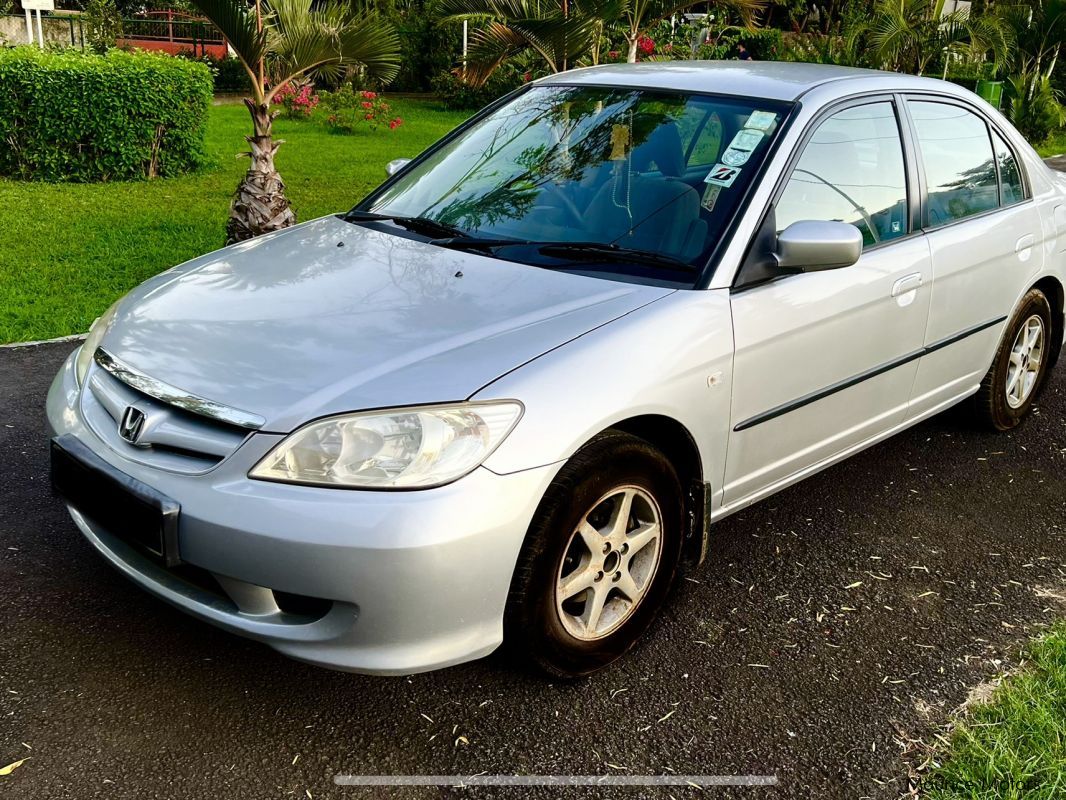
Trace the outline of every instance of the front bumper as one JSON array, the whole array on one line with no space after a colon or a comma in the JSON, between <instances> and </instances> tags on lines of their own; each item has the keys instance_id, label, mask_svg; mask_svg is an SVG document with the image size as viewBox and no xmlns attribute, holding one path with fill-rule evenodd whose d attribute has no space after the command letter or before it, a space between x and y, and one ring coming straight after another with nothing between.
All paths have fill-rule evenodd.
<instances>
[{"instance_id":1,"label":"front bumper","mask_svg":"<svg viewBox=\"0 0 1066 800\"><path fill-rule=\"evenodd\" d=\"M332 668L378 674L405 674L439 668L485 655L501 644L504 607L515 562L540 497L558 469L558 464L500 476L483 467L451 485L423 491L381 492L315 488L248 480L247 470L283 437L272 434L254 434L218 466L202 474L181 474L139 464L113 449L86 425L80 410L72 354L53 382L46 405L52 434L72 434L109 465L179 502L178 547L181 561L209 574L220 593L156 563L71 508L72 518L90 543L117 569L151 593L204 621L262 642L291 657ZM310 617L280 611L274 592L325 600L323 613Z\"/></svg>"}]
</instances>

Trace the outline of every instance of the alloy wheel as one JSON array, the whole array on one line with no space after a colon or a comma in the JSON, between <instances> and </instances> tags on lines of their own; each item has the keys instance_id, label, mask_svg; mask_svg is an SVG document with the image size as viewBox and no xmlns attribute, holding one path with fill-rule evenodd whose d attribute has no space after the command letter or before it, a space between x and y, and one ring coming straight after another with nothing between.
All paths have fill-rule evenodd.
<instances>
[{"instance_id":1,"label":"alloy wheel","mask_svg":"<svg viewBox=\"0 0 1066 800\"><path fill-rule=\"evenodd\" d=\"M1006 399L1009 406L1015 409L1019 408L1028 400L1034 389L1039 378L1044 351L1044 322L1040 316L1034 314L1023 323L1012 346L1009 358L1006 383Z\"/></svg>"},{"instance_id":2,"label":"alloy wheel","mask_svg":"<svg viewBox=\"0 0 1066 800\"><path fill-rule=\"evenodd\" d=\"M571 636L584 641L600 639L615 631L631 617L651 586L660 558L663 545L661 512L654 498L647 491L635 486L620 486L605 494L584 515L570 538L558 573L555 591L555 605L561 623Z\"/></svg>"}]
</instances>

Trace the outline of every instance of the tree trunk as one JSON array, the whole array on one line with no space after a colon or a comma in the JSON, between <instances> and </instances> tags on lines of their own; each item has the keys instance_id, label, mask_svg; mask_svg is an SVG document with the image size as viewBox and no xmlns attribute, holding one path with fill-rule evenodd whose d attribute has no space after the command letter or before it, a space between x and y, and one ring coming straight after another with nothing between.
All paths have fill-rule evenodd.
<instances>
[{"instance_id":1,"label":"tree trunk","mask_svg":"<svg viewBox=\"0 0 1066 800\"><path fill-rule=\"evenodd\" d=\"M231 206L226 231L228 245L269 232L285 228L295 223L296 218L284 191L284 185L274 163L274 156L282 141L272 139L272 123L276 114L264 103L257 103L250 99L244 99L253 120L254 135L245 138L249 142L251 163L247 172L237 187Z\"/></svg>"},{"instance_id":2,"label":"tree trunk","mask_svg":"<svg viewBox=\"0 0 1066 800\"><path fill-rule=\"evenodd\" d=\"M634 35L631 37L627 36L628 46L627 63L637 63L638 49L639 33Z\"/></svg>"}]
</instances>

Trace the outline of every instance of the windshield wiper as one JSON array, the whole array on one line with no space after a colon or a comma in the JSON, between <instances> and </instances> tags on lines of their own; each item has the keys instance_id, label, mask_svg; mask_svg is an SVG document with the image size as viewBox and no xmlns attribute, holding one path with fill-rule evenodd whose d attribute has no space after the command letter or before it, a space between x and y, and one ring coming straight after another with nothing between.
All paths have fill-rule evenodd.
<instances>
[{"instance_id":1,"label":"windshield wiper","mask_svg":"<svg viewBox=\"0 0 1066 800\"><path fill-rule=\"evenodd\" d=\"M415 232L434 237L462 238L467 236L464 231L454 226L427 217L417 216L410 216L362 211L350 211L343 217L346 221L355 223L371 221L386 221Z\"/></svg>"},{"instance_id":2,"label":"windshield wiper","mask_svg":"<svg viewBox=\"0 0 1066 800\"><path fill-rule=\"evenodd\" d=\"M694 273L699 270L691 264L672 256L634 248L629 248L609 243L585 242L560 242L537 243L539 251L544 255L595 261L609 261L617 263L630 263L661 267L678 271Z\"/></svg>"},{"instance_id":3,"label":"windshield wiper","mask_svg":"<svg viewBox=\"0 0 1066 800\"><path fill-rule=\"evenodd\" d=\"M579 260L640 264L693 273L698 271L696 267L672 256L639 249L622 247L615 244L590 241L556 241L483 238L464 235L437 239L429 242L434 245L463 250L487 249L494 251L508 247L534 247L543 255Z\"/></svg>"}]
</instances>

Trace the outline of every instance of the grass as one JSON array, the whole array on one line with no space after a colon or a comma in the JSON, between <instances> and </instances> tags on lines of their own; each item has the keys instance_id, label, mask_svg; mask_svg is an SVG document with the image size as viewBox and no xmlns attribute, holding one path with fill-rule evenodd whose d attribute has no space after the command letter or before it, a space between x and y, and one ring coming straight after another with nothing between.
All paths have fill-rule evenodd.
<instances>
[{"instance_id":1,"label":"grass","mask_svg":"<svg viewBox=\"0 0 1066 800\"><path fill-rule=\"evenodd\" d=\"M1038 145L1036 148L1041 157L1045 158L1066 153L1066 129L1062 129L1053 134L1051 138L1041 145Z\"/></svg>"},{"instance_id":2,"label":"grass","mask_svg":"<svg viewBox=\"0 0 1066 800\"><path fill-rule=\"evenodd\" d=\"M1019 673L1007 679L994 693L988 703L977 706L954 730L947 753L924 786L926 800L1049 800L1066 797L1066 623L1059 623L1048 635L1029 644L1026 654L1027 663Z\"/></svg>"},{"instance_id":3,"label":"grass","mask_svg":"<svg viewBox=\"0 0 1066 800\"><path fill-rule=\"evenodd\" d=\"M234 155L243 150L250 122L243 104L212 106L205 145L210 166L199 173L169 180L100 184L45 184L0 180L0 343L47 338L82 332L116 298L149 277L173 265L222 246L230 196L249 162ZM277 119L275 134L287 142L279 149L277 163L300 221L349 208L384 178L384 165L394 157L413 156L465 119L464 114L446 111L431 101L396 99L389 102L405 123L395 130L361 131L351 135L334 134L322 123Z\"/></svg>"}]
</instances>

